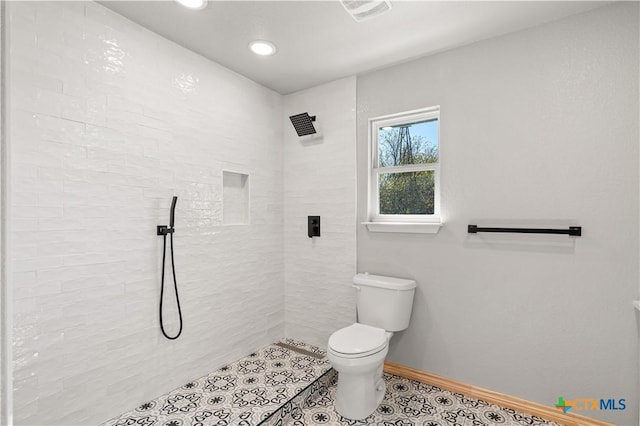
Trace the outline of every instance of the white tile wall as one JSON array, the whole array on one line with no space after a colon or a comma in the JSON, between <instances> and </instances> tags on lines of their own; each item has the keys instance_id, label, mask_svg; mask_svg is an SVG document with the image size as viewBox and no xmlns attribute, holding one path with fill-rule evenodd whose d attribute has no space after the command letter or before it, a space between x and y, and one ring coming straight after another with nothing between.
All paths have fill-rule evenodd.
<instances>
[{"instance_id":1,"label":"white tile wall","mask_svg":"<svg viewBox=\"0 0 640 426\"><path fill-rule=\"evenodd\" d=\"M8 2L11 36L12 198L13 280L14 294L15 420L17 425L97 424L284 335L282 97L252 82L155 35L96 4L81 2ZM162 238L155 236L155 225L168 223L169 203L173 194L178 196L175 240L177 273L184 318L184 333L178 341L165 340L158 329L158 305ZM247 171L251 180L251 226L221 227L222 169ZM175 332L174 310L166 313L169 332ZM327 235L344 232L327 223ZM338 211L327 216L337 221L342 213ZM344 183L353 191L353 180Z\"/></svg>"},{"instance_id":2,"label":"white tile wall","mask_svg":"<svg viewBox=\"0 0 640 426\"><path fill-rule=\"evenodd\" d=\"M355 321L355 301L351 280L356 271L356 132L356 78L351 77L292 94L284 97L284 203L285 239L286 333L288 337L301 339L324 348L332 332ZM288 116L305 112L316 116L323 138L319 141L301 141L295 133ZM309 215L321 215L321 236L310 239L307 235L307 219Z\"/></svg>"}]
</instances>

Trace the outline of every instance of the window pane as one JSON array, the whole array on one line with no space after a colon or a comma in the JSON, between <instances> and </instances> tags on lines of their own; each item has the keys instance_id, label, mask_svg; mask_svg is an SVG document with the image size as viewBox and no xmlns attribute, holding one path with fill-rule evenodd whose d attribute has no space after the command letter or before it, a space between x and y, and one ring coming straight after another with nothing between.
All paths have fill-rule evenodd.
<instances>
[{"instance_id":1,"label":"window pane","mask_svg":"<svg viewBox=\"0 0 640 426\"><path fill-rule=\"evenodd\" d=\"M434 170L426 171L398 173L379 173L379 213L385 215L395 215L399 214L403 215L434 214L435 193L434 176Z\"/></svg>"},{"instance_id":2,"label":"window pane","mask_svg":"<svg viewBox=\"0 0 640 426\"><path fill-rule=\"evenodd\" d=\"M400 166L398 165L433 163L438 161L438 119L432 120L380 128L378 133L379 155L379 167Z\"/></svg>"}]
</instances>

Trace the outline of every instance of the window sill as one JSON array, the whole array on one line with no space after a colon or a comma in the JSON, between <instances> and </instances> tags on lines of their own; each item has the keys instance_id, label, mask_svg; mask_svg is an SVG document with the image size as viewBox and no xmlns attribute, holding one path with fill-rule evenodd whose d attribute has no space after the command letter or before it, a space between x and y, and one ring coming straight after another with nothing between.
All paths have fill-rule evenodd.
<instances>
[{"instance_id":1,"label":"window sill","mask_svg":"<svg viewBox=\"0 0 640 426\"><path fill-rule=\"evenodd\" d=\"M396 233L416 233L437 234L442 226L442 222L428 223L412 223L404 222L406 223L390 222L365 222L361 223L366 226L369 232Z\"/></svg>"}]
</instances>

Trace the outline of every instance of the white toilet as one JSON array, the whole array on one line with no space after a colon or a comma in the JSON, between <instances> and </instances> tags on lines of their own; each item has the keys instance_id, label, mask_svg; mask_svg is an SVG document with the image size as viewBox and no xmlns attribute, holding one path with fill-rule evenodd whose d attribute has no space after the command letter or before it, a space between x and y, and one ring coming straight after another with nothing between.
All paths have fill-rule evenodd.
<instances>
[{"instance_id":1,"label":"white toilet","mask_svg":"<svg viewBox=\"0 0 640 426\"><path fill-rule=\"evenodd\" d=\"M356 274L353 280L356 291L357 322L333 333L328 340L328 358L333 368L339 372L335 407L337 412L344 417L354 420L361 420L373 413L384 397L386 386L382 377L384 360L388 351L389 342L394 332L404 330L408 327L411 313L416 281L376 275Z\"/></svg>"}]
</instances>

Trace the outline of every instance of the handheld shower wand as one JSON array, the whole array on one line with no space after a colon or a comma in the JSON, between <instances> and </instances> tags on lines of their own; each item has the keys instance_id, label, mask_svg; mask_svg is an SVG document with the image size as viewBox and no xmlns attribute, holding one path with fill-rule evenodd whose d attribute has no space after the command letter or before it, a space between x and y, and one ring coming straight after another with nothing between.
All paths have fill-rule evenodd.
<instances>
[{"instance_id":1,"label":"handheld shower wand","mask_svg":"<svg viewBox=\"0 0 640 426\"><path fill-rule=\"evenodd\" d=\"M176 340L180 335L183 328L183 321L181 311L181 307L179 299L178 292L175 268L173 244L173 235L175 231L174 226L175 212L175 208L177 200L177 196L173 196L170 212L170 223L168 227L165 225L157 225L157 235L163 235L163 256L162 261L161 288L159 306L159 320L162 333L168 340ZM164 329L163 318L163 307L164 285L165 270L166 250L166 237L168 233L170 237L171 265L177 306L180 325L178 333L174 336L169 336Z\"/></svg>"},{"instance_id":2,"label":"handheld shower wand","mask_svg":"<svg viewBox=\"0 0 640 426\"><path fill-rule=\"evenodd\" d=\"M173 196L172 201L170 212L170 223L169 227L173 230L174 226L175 210L176 203L177 201L177 196Z\"/></svg>"}]
</instances>

